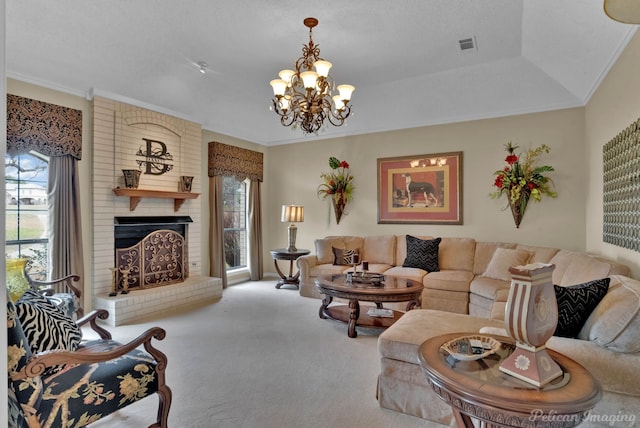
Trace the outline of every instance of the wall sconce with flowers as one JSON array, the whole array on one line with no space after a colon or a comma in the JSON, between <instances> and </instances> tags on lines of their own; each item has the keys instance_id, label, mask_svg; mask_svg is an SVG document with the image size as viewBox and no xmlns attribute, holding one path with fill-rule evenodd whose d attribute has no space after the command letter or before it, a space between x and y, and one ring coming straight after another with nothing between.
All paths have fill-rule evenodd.
<instances>
[{"instance_id":1,"label":"wall sconce with flowers","mask_svg":"<svg viewBox=\"0 0 640 428\"><path fill-rule=\"evenodd\" d=\"M329 157L329 164L332 170L330 173L321 173L320 176L324 182L318 186L317 193L323 200L331 198L337 223L338 225L343 214L346 203L352 199L352 195L354 188L353 182L354 178L349 171L349 165L345 160L341 161L334 157Z\"/></svg>"},{"instance_id":2,"label":"wall sconce with flowers","mask_svg":"<svg viewBox=\"0 0 640 428\"><path fill-rule=\"evenodd\" d=\"M518 229L525 213L529 198L539 202L543 193L552 198L557 197L557 193L552 190L553 183L551 179L543 175L543 173L554 171L553 167L548 165L536 166L536 160L543 152L548 154L551 148L544 144L534 149L529 149L523 159L515 152L519 148L510 142L505 145L508 154L505 160L507 166L494 172L495 178L493 185L498 189L489 195L493 198L499 198L503 195L507 195L508 205L511 209L516 226Z\"/></svg>"}]
</instances>

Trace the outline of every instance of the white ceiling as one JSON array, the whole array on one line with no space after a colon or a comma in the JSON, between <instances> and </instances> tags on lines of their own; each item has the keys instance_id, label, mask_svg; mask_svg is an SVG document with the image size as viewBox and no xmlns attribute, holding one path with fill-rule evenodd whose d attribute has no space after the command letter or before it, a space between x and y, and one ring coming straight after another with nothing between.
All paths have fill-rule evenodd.
<instances>
[{"instance_id":1,"label":"white ceiling","mask_svg":"<svg viewBox=\"0 0 640 428\"><path fill-rule=\"evenodd\" d=\"M7 76L88 97L93 94L114 98L198 122L203 128L261 144L272 145L586 105L585 104L638 27L612 21L604 13L601 0L328 0L314 2L307 0L7 0ZM283 127L270 108L272 93L269 83L282 68L291 68L309 38L302 20L310 15L320 20L313 32L314 42L320 46L322 56L334 64L331 73L337 83L350 83L357 87L352 99L353 111L345 126L328 128L317 136L303 136L302 131ZM475 37L477 50L461 52L458 40ZM197 61L209 63L207 74L199 73Z\"/></svg>"}]
</instances>

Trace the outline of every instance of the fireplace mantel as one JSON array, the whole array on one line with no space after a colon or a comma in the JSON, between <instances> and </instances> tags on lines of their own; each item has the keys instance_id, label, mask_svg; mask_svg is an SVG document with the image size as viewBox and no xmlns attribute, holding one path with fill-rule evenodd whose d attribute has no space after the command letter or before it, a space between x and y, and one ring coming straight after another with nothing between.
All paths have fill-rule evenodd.
<instances>
[{"instance_id":1,"label":"fireplace mantel","mask_svg":"<svg viewBox=\"0 0 640 428\"><path fill-rule=\"evenodd\" d=\"M130 211L134 211L142 198L170 199L174 199L174 211L177 212L180 208L186 199L197 199L200 193L180 192L149 190L140 189L120 188L112 188L116 196L122 196L129 197L130 201Z\"/></svg>"}]
</instances>

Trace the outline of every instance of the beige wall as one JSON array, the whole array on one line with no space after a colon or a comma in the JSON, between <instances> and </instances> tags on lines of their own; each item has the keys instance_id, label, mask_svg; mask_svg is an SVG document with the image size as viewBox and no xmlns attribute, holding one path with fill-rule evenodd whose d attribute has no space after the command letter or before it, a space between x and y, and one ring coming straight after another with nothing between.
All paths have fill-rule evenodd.
<instances>
[{"instance_id":1,"label":"beige wall","mask_svg":"<svg viewBox=\"0 0 640 428\"><path fill-rule=\"evenodd\" d=\"M633 251L602 242L603 214L603 200L602 196L603 182L602 150L604 145L625 128L640 117L640 81L639 77L640 63L640 32L637 32L588 103L585 110L588 171L589 171L586 200L586 238L587 250L605 255L632 266L634 278L640 278L640 253Z\"/></svg>"},{"instance_id":2,"label":"beige wall","mask_svg":"<svg viewBox=\"0 0 640 428\"><path fill-rule=\"evenodd\" d=\"M269 198L267 205L266 243L271 248L286 246L286 225L279 222L278 214L282 204L294 203L305 205L305 222L298 225L297 247L313 249L314 238L332 234L374 235L383 234L409 234L460 237L474 237L479 240L514 241L535 245L554 246L575 250L585 250L585 182L586 178L584 136L584 110L577 108L542 113L411 129L268 148L270 162L266 173ZM463 222L462 226L377 224L377 158L426 154L452 151L463 151ZM507 199L493 200L488 195L493 189L493 172L504 167L504 145L510 141L524 148L535 147L544 143L552 148L544 163L555 167L557 171L551 174L560 197L556 199L545 198L539 203L530 203L520 228L516 229L510 210L503 210ZM320 182L320 173L329 171L328 156L335 156L350 163L356 186L353 202L346 206L348 213L337 226L328 201L318 199L315 192Z\"/></svg>"}]
</instances>

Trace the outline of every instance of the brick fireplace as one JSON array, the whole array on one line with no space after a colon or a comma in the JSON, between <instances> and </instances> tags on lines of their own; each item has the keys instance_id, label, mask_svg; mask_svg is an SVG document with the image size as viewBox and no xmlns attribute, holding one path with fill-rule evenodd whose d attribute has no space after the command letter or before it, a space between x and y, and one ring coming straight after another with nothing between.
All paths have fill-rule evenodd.
<instances>
[{"instance_id":1,"label":"brick fireplace","mask_svg":"<svg viewBox=\"0 0 640 428\"><path fill-rule=\"evenodd\" d=\"M195 176L191 189L193 193L200 193L202 184L201 129L198 124L163 114L94 95L93 138L93 275L91 283L94 307L108 310L110 314L107 322L113 326L137 322L148 317L160 315L168 310L206 300L215 300L222 296L221 280L204 275L201 266L203 227L201 219L202 197L188 199L178 206L170 199L144 197L133 207L128 197L117 196L113 190L124 186L122 169L138 168L139 152L147 140L163 142L171 156L164 173L154 175L143 172L140 177L139 189L158 191L177 192L181 175ZM173 230L167 223L166 219L189 218L183 231L185 260L183 268L186 273L183 281L160 286L132 289L130 293L111 296L112 270L115 266L116 228L136 222L142 218L156 218L163 222L162 229ZM142 229L138 224L131 229Z\"/></svg>"}]
</instances>

